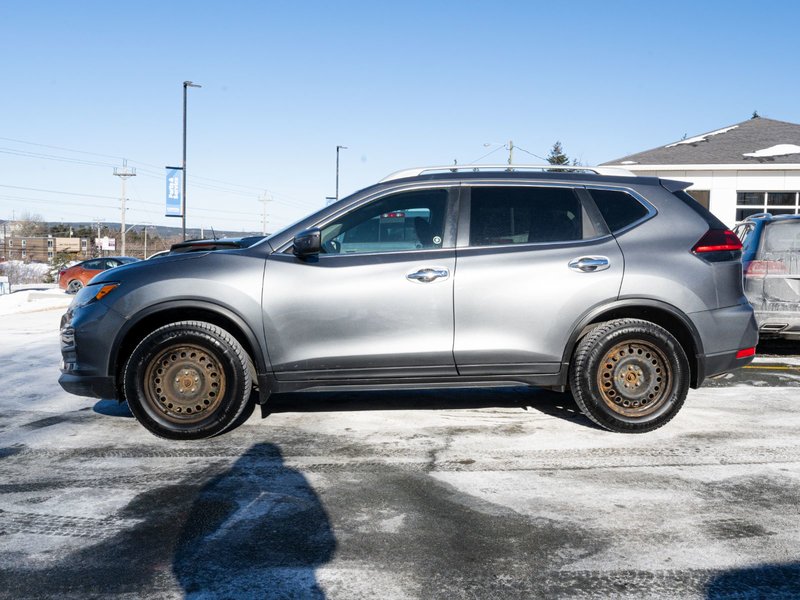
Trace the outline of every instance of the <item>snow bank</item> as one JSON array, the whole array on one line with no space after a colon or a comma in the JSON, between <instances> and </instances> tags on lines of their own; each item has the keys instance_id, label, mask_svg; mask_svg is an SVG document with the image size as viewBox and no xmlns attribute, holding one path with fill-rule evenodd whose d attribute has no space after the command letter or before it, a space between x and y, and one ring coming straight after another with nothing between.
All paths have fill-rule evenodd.
<instances>
[{"instance_id":1,"label":"snow bank","mask_svg":"<svg viewBox=\"0 0 800 600\"><path fill-rule=\"evenodd\" d=\"M665 146L665 148L669 148L677 146L683 144L695 144L700 142L707 141L707 138L713 136L725 133L734 129L738 128L738 124L733 126L729 127L708 133L690 138L674 143Z\"/></svg>"},{"instance_id":2,"label":"snow bank","mask_svg":"<svg viewBox=\"0 0 800 600\"><path fill-rule=\"evenodd\" d=\"M5 315L27 313L50 310L61 309L65 309L74 297L57 288L55 289L33 290L27 290L19 291L4 295L0 295L0 315Z\"/></svg>"}]
</instances>

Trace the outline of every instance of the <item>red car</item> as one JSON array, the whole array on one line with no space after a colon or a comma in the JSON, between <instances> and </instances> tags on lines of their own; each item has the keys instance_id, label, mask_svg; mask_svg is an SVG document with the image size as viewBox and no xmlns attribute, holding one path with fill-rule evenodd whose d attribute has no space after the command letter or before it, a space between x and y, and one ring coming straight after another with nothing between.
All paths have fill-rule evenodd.
<instances>
[{"instance_id":1,"label":"red car","mask_svg":"<svg viewBox=\"0 0 800 600\"><path fill-rule=\"evenodd\" d=\"M115 257L106 257L87 260L59 272L59 287L66 290L70 294L75 294L96 275L101 272L121 265L138 261L139 259L131 257L121 256Z\"/></svg>"}]
</instances>

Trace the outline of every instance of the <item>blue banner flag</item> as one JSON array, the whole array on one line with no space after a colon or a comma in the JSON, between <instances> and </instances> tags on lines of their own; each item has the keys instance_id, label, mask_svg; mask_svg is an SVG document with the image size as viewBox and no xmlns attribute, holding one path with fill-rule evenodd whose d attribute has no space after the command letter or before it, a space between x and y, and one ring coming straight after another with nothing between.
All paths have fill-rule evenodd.
<instances>
[{"instance_id":1,"label":"blue banner flag","mask_svg":"<svg viewBox=\"0 0 800 600\"><path fill-rule=\"evenodd\" d=\"M182 180L182 168L178 167L166 167L167 171L166 178L166 211L165 216L170 217L183 217Z\"/></svg>"}]
</instances>

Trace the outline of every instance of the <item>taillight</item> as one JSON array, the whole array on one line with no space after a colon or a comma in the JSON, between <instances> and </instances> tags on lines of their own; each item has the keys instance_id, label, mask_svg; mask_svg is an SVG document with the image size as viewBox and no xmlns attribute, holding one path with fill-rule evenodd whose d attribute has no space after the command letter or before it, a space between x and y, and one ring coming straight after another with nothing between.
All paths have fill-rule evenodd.
<instances>
[{"instance_id":1,"label":"taillight","mask_svg":"<svg viewBox=\"0 0 800 600\"><path fill-rule=\"evenodd\" d=\"M742 249L742 244L738 237L729 229L721 230L713 229L708 231L695 245L691 250L696 254L702 254L714 252L739 251Z\"/></svg>"},{"instance_id":2,"label":"taillight","mask_svg":"<svg viewBox=\"0 0 800 600\"><path fill-rule=\"evenodd\" d=\"M770 274L786 274L787 270L786 266L782 261L777 261L753 260L748 264L744 270L744 275L748 277L763 277Z\"/></svg>"}]
</instances>

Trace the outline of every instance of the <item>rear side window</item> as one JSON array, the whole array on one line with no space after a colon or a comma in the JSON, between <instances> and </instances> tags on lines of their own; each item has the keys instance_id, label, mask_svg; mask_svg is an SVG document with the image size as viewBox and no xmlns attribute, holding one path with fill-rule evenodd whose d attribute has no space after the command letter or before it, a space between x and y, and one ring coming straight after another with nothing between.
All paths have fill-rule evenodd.
<instances>
[{"instance_id":1,"label":"rear side window","mask_svg":"<svg viewBox=\"0 0 800 600\"><path fill-rule=\"evenodd\" d=\"M590 189L590 193L611 232L615 233L644 217L648 214L648 209L635 198L626 192L620 191Z\"/></svg>"},{"instance_id":2,"label":"rear side window","mask_svg":"<svg viewBox=\"0 0 800 600\"><path fill-rule=\"evenodd\" d=\"M477 246L575 241L595 237L595 231L585 213L579 200L571 188L522 187L472 187L471 192L470 245Z\"/></svg>"}]
</instances>

